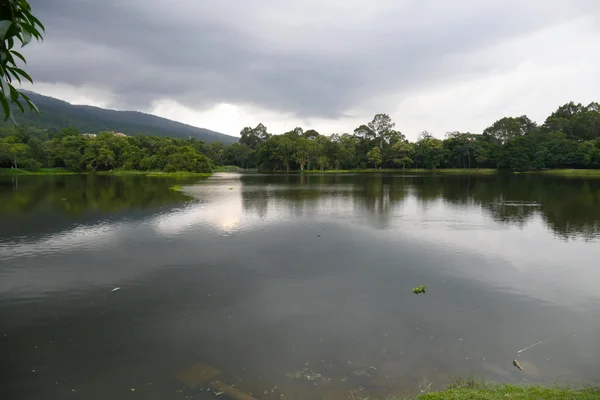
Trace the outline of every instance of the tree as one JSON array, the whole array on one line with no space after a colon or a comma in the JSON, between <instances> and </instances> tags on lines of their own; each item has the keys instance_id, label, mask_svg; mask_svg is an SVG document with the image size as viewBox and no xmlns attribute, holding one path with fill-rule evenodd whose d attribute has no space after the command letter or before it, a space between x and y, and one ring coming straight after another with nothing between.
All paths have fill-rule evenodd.
<instances>
[{"instance_id":1,"label":"tree","mask_svg":"<svg viewBox=\"0 0 600 400\"><path fill-rule=\"evenodd\" d=\"M247 127L243 128L240 135L239 143L247 145L250 149L255 149L261 144L267 141L271 136L267 131L267 128L260 122L255 128Z\"/></svg>"},{"instance_id":2,"label":"tree","mask_svg":"<svg viewBox=\"0 0 600 400\"><path fill-rule=\"evenodd\" d=\"M510 117L502 118L483 131L483 136L488 136L494 139L498 142L502 144L506 143L507 140L519 136L528 135L534 132L537 127L536 123L532 121L525 115L516 118Z\"/></svg>"},{"instance_id":3,"label":"tree","mask_svg":"<svg viewBox=\"0 0 600 400\"><path fill-rule=\"evenodd\" d=\"M384 141L389 141L391 132L392 132L395 125L388 114L376 114L373 119L368 125L369 129L373 132L375 137L379 138L379 146L382 150Z\"/></svg>"},{"instance_id":4,"label":"tree","mask_svg":"<svg viewBox=\"0 0 600 400\"><path fill-rule=\"evenodd\" d=\"M423 131L419 136L419 138L415 146L415 153L421 160L421 161L426 168L434 169L441 164L445 154L442 141L434 137L428 131Z\"/></svg>"},{"instance_id":5,"label":"tree","mask_svg":"<svg viewBox=\"0 0 600 400\"><path fill-rule=\"evenodd\" d=\"M406 141L398 141L392 145L392 152L394 164L399 165L404 169L406 165L412 164L413 162L412 156L414 155L414 148L412 144Z\"/></svg>"},{"instance_id":6,"label":"tree","mask_svg":"<svg viewBox=\"0 0 600 400\"><path fill-rule=\"evenodd\" d=\"M23 69L19 68L16 59L26 63L25 57L14 49L16 38L21 42L21 47L26 46L34 38L41 41L44 27L40 21L31 13L31 8L26 0L3 0L0 4L0 84L0 102L4 111L5 121L12 116L11 111L11 104L15 105L24 113L24 108L19 99L23 99L32 111L38 112L37 108L25 94L16 90L12 83L14 79L20 83L22 78L32 83L32 78Z\"/></svg>"},{"instance_id":7,"label":"tree","mask_svg":"<svg viewBox=\"0 0 600 400\"><path fill-rule=\"evenodd\" d=\"M294 155L294 159L298 162L301 171L303 171L308 161L311 154L311 145L308 139L304 137L300 137L294 141L294 149L295 147Z\"/></svg>"},{"instance_id":8,"label":"tree","mask_svg":"<svg viewBox=\"0 0 600 400\"><path fill-rule=\"evenodd\" d=\"M368 160L373 164L376 169L382 162L381 150L377 147L372 148L367 154Z\"/></svg>"}]
</instances>

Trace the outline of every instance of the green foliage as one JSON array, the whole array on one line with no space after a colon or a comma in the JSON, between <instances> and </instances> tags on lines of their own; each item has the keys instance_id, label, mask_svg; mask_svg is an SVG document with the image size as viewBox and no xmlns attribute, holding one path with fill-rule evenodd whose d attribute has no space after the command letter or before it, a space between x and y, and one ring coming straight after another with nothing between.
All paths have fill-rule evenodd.
<instances>
[{"instance_id":1,"label":"green foliage","mask_svg":"<svg viewBox=\"0 0 600 400\"><path fill-rule=\"evenodd\" d=\"M388 114L376 114L371 122L359 126L351 133L335 134L324 136L313 130L303 131L300 127L280 135L270 135L261 123L255 128L243 128L239 144L223 147L216 159L217 163L271 171L310 170L363 170L369 167L387 169L412 167L435 170L439 168L477 171L493 169L506 169L517 171L536 169L559 168L593 169L600 168L600 105L594 102L585 107L580 104L569 103L560 107L540 126L526 116L501 118L479 134L467 132L451 132L442 140L423 130L415 143L409 143L401 132L394 130L395 126Z\"/></svg>"},{"instance_id":2,"label":"green foliage","mask_svg":"<svg viewBox=\"0 0 600 400\"><path fill-rule=\"evenodd\" d=\"M327 137L312 129L305 131L299 127L279 135L271 135L263 124L242 129L239 142L228 145L217 143L206 144L194 139L161 138L152 136L121 136L108 132L99 132L96 137L84 136L78 129L68 128L57 131L26 126L0 128L0 168L23 167L31 168L48 167L63 167L73 171L104 171L114 169L173 172L207 173L213 170L214 164L232 166L243 169L274 171L356 171L374 168L380 171L410 167L414 173L424 168L442 173L453 171L478 173L495 169L522 171L537 169L600 169L600 107L596 102L586 106L570 103L559 107L540 128L526 116L500 119L479 134L467 132L451 132L442 140L423 130L415 143L408 142L401 132L394 130L395 124L387 114L376 114L372 121L355 129L353 133L333 134Z\"/></svg>"},{"instance_id":3,"label":"green foliage","mask_svg":"<svg viewBox=\"0 0 600 400\"><path fill-rule=\"evenodd\" d=\"M26 0L3 0L0 7L0 100L5 116L5 121L12 116L11 108L13 104L24 113L25 109L19 99L22 98L31 110L37 113L38 109L25 93L17 91L13 85L14 80L21 83L22 79L34 83L30 75L18 66L18 61L26 63L25 57L15 49L16 40L20 41L22 47L26 46L32 39L41 40L44 27L40 21L31 13L31 8Z\"/></svg>"},{"instance_id":4,"label":"green foliage","mask_svg":"<svg viewBox=\"0 0 600 400\"><path fill-rule=\"evenodd\" d=\"M412 289L413 293L416 294L424 294L426 290L426 287L421 285L421 286L416 287Z\"/></svg>"},{"instance_id":5,"label":"green foliage","mask_svg":"<svg viewBox=\"0 0 600 400\"><path fill-rule=\"evenodd\" d=\"M382 156L380 148L376 147L372 148L367 154L367 157L370 163L376 168L382 163Z\"/></svg>"},{"instance_id":6,"label":"green foliage","mask_svg":"<svg viewBox=\"0 0 600 400\"><path fill-rule=\"evenodd\" d=\"M212 173L213 161L205 155L212 149L195 140L171 139L148 136L131 137L118 135L113 132L103 132L95 136L83 135L75 129L65 129L47 140L43 133L21 129L17 130L12 129L0 130L0 168L18 168L37 169L43 167L59 167L75 172L90 172L107 171L115 169L174 172L205 173Z\"/></svg>"}]
</instances>

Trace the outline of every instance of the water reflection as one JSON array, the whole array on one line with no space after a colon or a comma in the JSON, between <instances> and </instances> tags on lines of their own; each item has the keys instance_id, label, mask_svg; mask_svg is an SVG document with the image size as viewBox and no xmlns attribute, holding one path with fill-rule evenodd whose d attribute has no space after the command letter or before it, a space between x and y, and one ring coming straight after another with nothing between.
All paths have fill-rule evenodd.
<instances>
[{"instance_id":1,"label":"water reflection","mask_svg":"<svg viewBox=\"0 0 600 400\"><path fill-rule=\"evenodd\" d=\"M0 385L0 398L36 398L61 399L68 396L94 399L143 397L182 399L173 374L201 361L223 371L223 377L259 398L348 398L348 390L362 387L361 397L383 398L412 392L434 380L438 388L450 374L473 373L498 381L562 381L585 384L597 376L600 354L597 282L600 272L596 266L599 211L597 182L517 177L480 177L376 175L252 175L218 174L207 180L183 182L183 194L168 190L172 182L154 179L95 177L50 177L4 184L0 198L5 208L0 217L0 318L3 322L0 355L0 371L6 371L6 385ZM290 379L284 374L307 366L328 379L318 384ZM517 350L542 339L546 341L519 358L526 372L516 371L511 363ZM414 296L410 288L424 283L431 289L426 296ZM75 211L62 205L62 197L78 204Z\"/></svg>"},{"instance_id":2,"label":"water reflection","mask_svg":"<svg viewBox=\"0 0 600 400\"><path fill-rule=\"evenodd\" d=\"M280 217L282 202L287 210L292 213L329 211L328 205L345 211L350 215L357 209L370 215L369 223L382 229L392 226L394 218L401 214L403 205L416 201L422 211L439 206L480 207L484 213L496 222L521 227L541 217L548 227L558 236L564 239L580 238L590 240L598 237L600 230L600 180L574 180L533 176L405 176L399 175L287 176L283 177L244 175L239 178L242 184L242 204L247 214L256 214L263 220L270 211Z\"/></svg>"}]
</instances>

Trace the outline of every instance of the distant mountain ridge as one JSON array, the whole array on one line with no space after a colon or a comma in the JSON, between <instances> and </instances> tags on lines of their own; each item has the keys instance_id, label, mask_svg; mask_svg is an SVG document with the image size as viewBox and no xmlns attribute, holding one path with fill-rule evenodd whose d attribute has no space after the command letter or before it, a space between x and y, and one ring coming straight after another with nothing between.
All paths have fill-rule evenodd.
<instances>
[{"instance_id":1,"label":"distant mountain ridge","mask_svg":"<svg viewBox=\"0 0 600 400\"><path fill-rule=\"evenodd\" d=\"M132 135L140 134L163 137L186 138L195 138L207 143L220 142L227 144L237 142L239 138L203 128L196 127L153 115L135 111L120 111L85 105L74 105L68 102L29 91L24 91L40 110L40 116L28 111L21 113L19 109L14 112L16 122L25 126L32 126L53 131L58 131L68 127L76 127L84 133L96 133L102 131L114 131Z\"/></svg>"}]
</instances>

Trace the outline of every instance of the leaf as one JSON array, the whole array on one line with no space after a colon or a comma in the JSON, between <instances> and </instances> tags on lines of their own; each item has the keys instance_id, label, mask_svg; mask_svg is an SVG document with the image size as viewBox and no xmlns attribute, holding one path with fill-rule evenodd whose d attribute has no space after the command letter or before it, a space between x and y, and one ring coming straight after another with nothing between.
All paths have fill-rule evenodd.
<instances>
[{"instance_id":1,"label":"leaf","mask_svg":"<svg viewBox=\"0 0 600 400\"><path fill-rule=\"evenodd\" d=\"M35 113L39 115L39 110L35 104L30 100L27 97L26 101L28 104L31 110L35 112ZM22 92L21 95L23 95Z\"/></svg>"},{"instance_id":2,"label":"leaf","mask_svg":"<svg viewBox=\"0 0 600 400\"><path fill-rule=\"evenodd\" d=\"M7 100L10 99L11 92L10 91L10 86L7 81L3 78L0 78L1 88L2 88L2 92Z\"/></svg>"},{"instance_id":3,"label":"leaf","mask_svg":"<svg viewBox=\"0 0 600 400\"><path fill-rule=\"evenodd\" d=\"M11 114L10 113L10 109L8 101L5 97L0 97L0 103L2 103L2 105L5 115L4 121L7 121Z\"/></svg>"},{"instance_id":4,"label":"leaf","mask_svg":"<svg viewBox=\"0 0 600 400\"><path fill-rule=\"evenodd\" d=\"M22 47L26 46L31 41L32 37L31 33L29 31L25 30L23 30L23 31L21 34Z\"/></svg>"},{"instance_id":5,"label":"leaf","mask_svg":"<svg viewBox=\"0 0 600 400\"><path fill-rule=\"evenodd\" d=\"M11 74L18 80L20 84L22 83L20 78L16 73L14 70L14 68L8 68L9 75L8 73L7 76L8 77L10 78L10 74Z\"/></svg>"},{"instance_id":6,"label":"leaf","mask_svg":"<svg viewBox=\"0 0 600 400\"><path fill-rule=\"evenodd\" d=\"M25 110L23 106L18 100L19 99L14 100L13 103L17 105L17 106L21 111L23 114L25 111Z\"/></svg>"},{"instance_id":7,"label":"leaf","mask_svg":"<svg viewBox=\"0 0 600 400\"><path fill-rule=\"evenodd\" d=\"M22 60L24 64L26 64L26 60L23 55L18 52L15 50L11 50L10 52L14 55L21 59Z\"/></svg>"},{"instance_id":8,"label":"leaf","mask_svg":"<svg viewBox=\"0 0 600 400\"><path fill-rule=\"evenodd\" d=\"M0 40L4 41L7 33L10 28L12 24L12 21L7 20L3 20L1 21L0 22Z\"/></svg>"},{"instance_id":9,"label":"leaf","mask_svg":"<svg viewBox=\"0 0 600 400\"><path fill-rule=\"evenodd\" d=\"M23 70L19 68L13 68L13 70L29 81L29 82L33 84L33 81L31 77Z\"/></svg>"},{"instance_id":10,"label":"leaf","mask_svg":"<svg viewBox=\"0 0 600 400\"><path fill-rule=\"evenodd\" d=\"M38 20L35 16L31 15L30 18L34 23L41 27L42 30L45 31L45 27L44 26L39 19Z\"/></svg>"}]
</instances>

